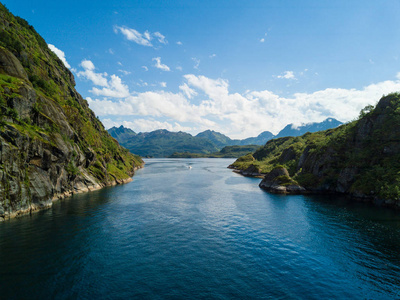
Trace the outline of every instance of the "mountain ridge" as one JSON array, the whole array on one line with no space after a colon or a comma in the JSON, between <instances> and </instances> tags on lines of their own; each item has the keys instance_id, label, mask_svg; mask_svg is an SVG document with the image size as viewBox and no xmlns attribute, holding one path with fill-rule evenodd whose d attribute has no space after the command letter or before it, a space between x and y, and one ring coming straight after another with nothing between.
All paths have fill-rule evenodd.
<instances>
[{"instance_id":1,"label":"mountain ridge","mask_svg":"<svg viewBox=\"0 0 400 300\"><path fill-rule=\"evenodd\" d=\"M120 127L112 127L107 131L124 146L133 152L146 157L168 157L172 155L176 157L199 157L199 153L201 157L216 156L218 151L227 146L236 146L263 145L270 140L277 137L268 131L263 131L256 137L252 137L244 139L232 139L221 133L209 129L199 133L194 136L185 132L171 132L165 129L159 129L151 132L137 133L132 130L121 125ZM287 134L300 135L308 131L315 131L335 127L342 123L332 118L328 118L322 122L316 122L300 125L294 130L290 130L294 125L290 124L280 131L277 136ZM241 154L240 149L235 149L235 153ZM156 141L159 137L159 142Z\"/></svg>"}]
</instances>

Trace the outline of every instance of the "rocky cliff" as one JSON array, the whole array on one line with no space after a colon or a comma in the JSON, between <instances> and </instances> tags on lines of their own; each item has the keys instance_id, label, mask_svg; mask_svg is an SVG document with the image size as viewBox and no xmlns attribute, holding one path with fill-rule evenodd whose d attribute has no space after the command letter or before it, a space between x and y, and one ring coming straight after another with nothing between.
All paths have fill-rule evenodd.
<instances>
[{"instance_id":1,"label":"rocky cliff","mask_svg":"<svg viewBox=\"0 0 400 300\"><path fill-rule=\"evenodd\" d=\"M89 108L87 103L74 88L75 84L73 75L49 48L43 38L24 20L12 14L0 3L0 220L39 209L51 206L53 200L81 192L88 191L131 180L135 168L140 167L143 163L140 157L132 155L107 133L102 124Z\"/></svg>"},{"instance_id":2,"label":"rocky cliff","mask_svg":"<svg viewBox=\"0 0 400 300\"><path fill-rule=\"evenodd\" d=\"M272 172L277 168L283 168L287 170L287 181L305 188L304 192L331 193L338 193L347 194L364 200L392 206L400 207L400 94L394 93L382 98L375 107L369 106L361 111L359 119L334 129L313 133L308 133L300 137L282 138L270 141L250 157L242 157L231 166L242 171L253 165L266 175L260 186L264 188L271 185L274 180ZM300 192L296 187L295 193Z\"/></svg>"}]
</instances>

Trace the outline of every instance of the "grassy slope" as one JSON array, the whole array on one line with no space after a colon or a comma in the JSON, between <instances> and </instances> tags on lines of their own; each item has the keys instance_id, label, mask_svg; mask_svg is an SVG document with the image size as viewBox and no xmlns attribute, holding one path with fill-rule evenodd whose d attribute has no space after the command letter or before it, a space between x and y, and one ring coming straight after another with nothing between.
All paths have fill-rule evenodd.
<instances>
[{"instance_id":1,"label":"grassy slope","mask_svg":"<svg viewBox=\"0 0 400 300\"><path fill-rule=\"evenodd\" d=\"M239 158L232 166L243 171L251 165L255 165L264 173L269 172L276 167L281 165L287 168L291 177L307 188L319 188L334 189L341 181L346 180L345 176L351 176L350 187L347 192L362 194L373 197L396 200L400 198L400 94L394 93L382 98L375 109L369 107L361 112L359 120L346 124L334 129L313 133L308 133L300 137L288 137L271 140L264 146L251 155Z\"/></svg>"},{"instance_id":2,"label":"grassy slope","mask_svg":"<svg viewBox=\"0 0 400 300\"><path fill-rule=\"evenodd\" d=\"M70 126L74 129L75 133L73 140L68 136L62 135L63 139L68 141L72 144L77 143L83 152L90 150L96 154L95 162L89 167L91 173L102 182L107 178L115 178L119 179L126 178L132 174L132 167L141 165L142 161L139 157L131 154L120 146L107 132L101 123L89 108L87 103L74 89L75 84L73 76L53 52L49 50L46 42L26 21L18 17L15 17L0 3L0 46L14 54L21 63L30 81L25 82L21 79L3 74L0 77L0 105L1 109L0 126L10 124L19 130L29 134L34 139L41 139L41 135L47 135L46 141L51 140L53 136L61 133L57 120L57 115L46 114L44 106L49 101L62 111L66 116ZM34 106L33 114L29 116L19 116L17 111L9 105L17 97L22 97L20 90L24 83L33 87L39 96ZM71 164L70 172L77 172ZM48 122L38 122L44 119Z\"/></svg>"}]
</instances>

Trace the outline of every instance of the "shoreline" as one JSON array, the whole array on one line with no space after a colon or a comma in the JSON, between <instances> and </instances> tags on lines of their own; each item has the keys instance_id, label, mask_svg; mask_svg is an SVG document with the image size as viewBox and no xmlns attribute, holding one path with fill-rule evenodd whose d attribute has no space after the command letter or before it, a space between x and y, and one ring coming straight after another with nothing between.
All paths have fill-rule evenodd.
<instances>
[{"instance_id":1,"label":"shoreline","mask_svg":"<svg viewBox=\"0 0 400 300\"><path fill-rule=\"evenodd\" d=\"M379 207L383 207L390 208L395 210L400 211L400 203L393 200L387 199L382 199L358 193L344 193L336 191L325 190L315 190L304 188L304 190L302 191L297 190L293 192L287 191L283 192L278 189L276 190L263 187L261 183L264 181L259 182L259 188L267 192L272 194L291 195L324 195L329 196L335 195L348 198L357 202L369 203ZM241 175L247 177L258 178L262 180L265 178L265 174L244 172L244 170L237 169L231 166L227 166L230 170L231 168L233 172Z\"/></svg>"},{"instance_id":2,"label":"shoreline","mask_svg":"<svg viewBox=\"0 0 400 300\"><path fill-rule=\"evenodd\" d=\"M35 204L30 204L29 208L8 213L0 217L0 222L8 221L9 220L27 215L51 208L54 202L62 200L67 198L72 197L76 194L79 194L91 192L105 188L128 183L133 181L134 173L131 177L109 181L103 184L99 183L91 185L85 185L81 182L79 182L75 185L73 190L69 190L62 193L58 193L54 194L51 198L44 202L39 205ZM144 163L142 166L136 167L134 168L133 172L144 167Z\"/></svg>"}]
</instances>

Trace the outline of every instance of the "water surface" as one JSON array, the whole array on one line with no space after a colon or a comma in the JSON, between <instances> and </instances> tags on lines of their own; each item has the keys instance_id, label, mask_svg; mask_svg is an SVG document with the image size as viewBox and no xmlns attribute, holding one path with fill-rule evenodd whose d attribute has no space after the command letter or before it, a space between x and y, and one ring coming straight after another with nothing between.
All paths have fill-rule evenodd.
<instances>
[{"instance_id":1,"label":"water surface","mask_svg":"<svg viewBox=\"0 0 400 300\"><path fill-rule=\"evenodd\" d=\"M151 299L251 299L400 299L400 213L360 203L352 203L336 197L286 196L269 194L258 188L259 179L241 177L225 167L233 161L226 159L152 159L146 161L146 167L138 171L131 183L90 193L79 195L54 203L53 208L33 215L0 223L0 299L128 299L132 298Z\"/></svg>"}]
</instances>

